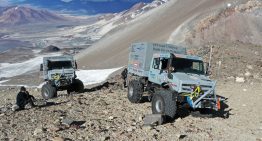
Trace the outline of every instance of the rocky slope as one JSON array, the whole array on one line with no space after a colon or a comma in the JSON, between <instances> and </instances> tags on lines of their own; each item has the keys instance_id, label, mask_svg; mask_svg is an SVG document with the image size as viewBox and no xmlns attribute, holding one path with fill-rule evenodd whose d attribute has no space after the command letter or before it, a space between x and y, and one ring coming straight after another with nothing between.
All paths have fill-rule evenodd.
<instances>
[{"instance_id":1,"label":"rocky slope","mask_svg":"<svg viewBox=\"0 0 262 141\"><path fill-rule=\"evenodd\" d=\"M127 90L122 88L114 78L106 85L91 89L87 89L85 93L68 96L63 92L59 93L59 97L48 101L47 103L39 101L37 103L41 106L17 112L13 112L9 109L15 101L15 96L18 90L13 88L0 88L1 103L0 110L0 140L86 140L200 140L251 140L262 141L262 115L261 110L262 90L261 83L236 83L232 82L222 83L218 83L217 93L228 98L228 102L222 105L223 110L217 113L208 112L200 115L199 111L189 111L185 109L179 109L175 120L159 126L143 126L143 119L146 114L151 114L151 104L148 102L137 104L132 104L128 101L126 96ZM30 93L34 95L37 99L40 99L40 92L35 89L29 89Z\"/></svg>"},{"instance_id":2,"label":"rocky slope","mask_svg":"<svg viewBox=\"0 0 262 141\"><path fill-rule=\"evenodd\" d=\"M228 42L241 42L247 44L262 45L260 38L262 37L261 31L262 27L262 17L261 19L262 11L262 2L255 0L248 1L238 1L238 3L231 2L226 3L220 8L216 10L211 10L206 13L202 15L197 16L193 19L185 23L178 28L170 37L168 41L173 43L177 43L195 47L204 45L211 42L221 42L219 43Z\"/></svg>"}]
</instances>

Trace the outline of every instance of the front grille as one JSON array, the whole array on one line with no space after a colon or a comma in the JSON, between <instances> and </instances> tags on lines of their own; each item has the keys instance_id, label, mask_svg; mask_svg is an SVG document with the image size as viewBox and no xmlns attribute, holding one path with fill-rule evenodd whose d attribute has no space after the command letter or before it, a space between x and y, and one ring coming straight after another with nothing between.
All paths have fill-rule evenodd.
<instances>
[{"instance_id":1,"label":"front grille","mask_svg":"<svg viewBox=\"0 0 262 141\"><path fill-rule=\"evenodd\" d=\"M182 91L191 92L193 91L191 87L197 86L193 84L182 84ZM213 86L205 85L200 85L201 90L205 92L211 89L212 87Z\"/></svg>"}]
</instances>

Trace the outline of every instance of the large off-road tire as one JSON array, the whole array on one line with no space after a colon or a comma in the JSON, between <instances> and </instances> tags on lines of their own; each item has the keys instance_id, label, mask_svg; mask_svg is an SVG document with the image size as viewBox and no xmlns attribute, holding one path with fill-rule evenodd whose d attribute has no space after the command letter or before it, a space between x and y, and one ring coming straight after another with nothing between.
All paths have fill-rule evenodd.
<instances>
[{"instance_id":1,"label":"large off-road tire","mask_svg":"<svg viewBox=\"0 0 262 141\"><path fill-rule=\"evenodd\" d=\"M82 81L78 79L74 79L76 80L73 80L73 82L67 90L67 93L70 94L71 92L75 92L79 93L84 92L84 85Z\"/></svg>"},{"instance_id":2,"label":"large off-road tire","mask_svg":"<svg viewBox=\"0 0 262 141\"><path fill-rule=\"evenodd\" d=\"M141 101L143 94L143 84L141 83L137 80L133 80L129 82L128 91L128 92L127 96L130 102L133 103L139 103Z\"/></svg>"},{"instance_id":3,"label":"large off-road tire","mask_svg":"<svg viewBox=\"0 0 262 141\"><path fill-rule=\"evenodd\" d=\"M76 92L80 93L84 91L84 85L82 81L78 79L75 79L72 85L73 86L73 90Z\"/></svg>"},{"instance_id":4,"label":"large off-road tire","mask_svg":"<svg viewBox=\"0 0 262 141\"><path fill-rule=\"evenodd\" d=\"M46 84L44 84L41 91L42 97L45 99L50 99L57 96L57 92L56 88L51 85L48 83Z\"/></svg>"},{"instance_id":5,"label":"large off-road tire","mask_svg":"<svg viewBox=\"0 0 262 141\"><path fill-rule=\"evenodd\" d=\"M152 104L152 113L155 114L160 114L164 115L167 119L174 119L176 113L177 107L176 101L177 97L177 94L167 90L161 90L163 91L158 91L153 95Z\"/></svg>"}]
</instances>

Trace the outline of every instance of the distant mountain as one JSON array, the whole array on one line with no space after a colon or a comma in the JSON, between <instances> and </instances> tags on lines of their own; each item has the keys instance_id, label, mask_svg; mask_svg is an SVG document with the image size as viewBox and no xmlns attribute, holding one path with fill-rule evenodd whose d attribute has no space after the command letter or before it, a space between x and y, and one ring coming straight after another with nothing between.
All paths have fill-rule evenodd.
<instances>
[{"instance_id":1,"label":"distant mountain","mask_svg":"<svg viewBox=\"0 0 262 141\"><path fill-rule=\"evenodd\" d=\"M3 26L21 25L24 24L43 23L47 23L63 21L67 21L68 19L60 15L50 12L46 10L39 10L27 7L19 6L13 6L11 7L0 7L0 25Z\"/></svg>"},{"instance_id":2,"label":"distant mountain","mask_svg":"<svg viewBox=\"0 0 262 141\"><path fill-rule=\"evenodd\" d=\"M77 14L83 15L81 14L87 15L85 14L92 15L108 13L118 13L124 10L128 9L138 2L142 2L149 3L153 1L154 0L8 0L11 4L18 5L29 5L57 11L62 11L69 14L74 14L79 15Z\"/></svg>"}]
</instances>

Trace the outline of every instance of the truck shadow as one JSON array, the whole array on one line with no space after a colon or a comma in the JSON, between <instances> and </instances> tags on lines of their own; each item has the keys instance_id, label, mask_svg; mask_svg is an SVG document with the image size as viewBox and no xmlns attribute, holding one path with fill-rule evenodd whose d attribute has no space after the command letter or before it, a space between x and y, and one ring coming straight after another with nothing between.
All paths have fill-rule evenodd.
<instances>
[{"instance_id":1,"label":"truck shadow","mask_svg":"<svg viewBox=\"0 0 262 141\"><path fill-rule=\"evenodd\" d=\"M232 109L228 109L229 107L230 106L225 103L227 102L221 102L221 107L219 111L218 111L211 109L195 109L195 110L184 107L179 107L177 110L177 114L174 120L172 121L174 121L179 118L184 118L190 115L194 117L209 118L221 118L225 119L229 118L230 115L234 115L230 113Z\"/></svg>"},{"instance_id":2,"label":"truck shadow","mask_svg":"<svg viewBox=\"0 0 262 141\"><path fill-rule=\"evenodd\" d=\"M176 119L180 118L184 118L191 115L191 116L195 117L208 118L221 118L225 119L229 118L230 115L234 115L230 113L232 111L231 107L229 110L229 106L225 101L220 103L220 110L218 111L211 109L203 108L205 109L196 109L188 108L184 106L179 106L176 113L177 113L174 119L171 119L167 117L164 117L165 121L165 123L171 123L176 121ZM143 96L143 97L140 103L150 102L148 96ZM220 95L219 97L221 97Z\"/></svg>"},{"instance_id":3,"label":"truck shadow","mask_svg":"<svg viewBox=\"0 0 262 141\"><path fill-rule=\"evenodd\" d=\"M151 102L150 97L148 96L143 96L140 102L140 103L144 103Z\"/></svg>"},{"instance_id":4,"label":"truck shadow","mask_svg":"<svg viewBox=\"0 0 262 141\"><path fill-rule=\"evenodd\" d=\"M72 92L69 94L65 92L66 93L60 94L56 97L69 97L75 95L82 94L90 92L100 91L101 90L105 90L110 88L110 86L113 86L117 83L115 82L110 82L112 83L106 82L103 83L96 86L91 86L91 88L84 88L84 90L80 92Z\"/></svg>"},{"instance_id":5,"label":"truck shadow","mask_svg":"<svg viewBox=\"0 0 262 141\"><path fill-rule=\"evenodd\" d=\"M58 102L60 103L52 102L46 102L45 104L37 105L36 108L42 108L46 107L55 106L67 103L69 101L65 101L63 102Z\"/></svg>"},{"instance_id":6,"label":"truck shadow","mask_svg":"<svg viewBox=\"0 0 262 141\"><path fill-rule=\"evenodd\" d=\"M92 88L85 88L83 92L83 93L88 92L93 92L98 91L103 89L107 89L111 86L115 85L116 83L117 82L108 83L110 82L105 82L97 86L93 86Z\"/></svg>"}]
</instances>

